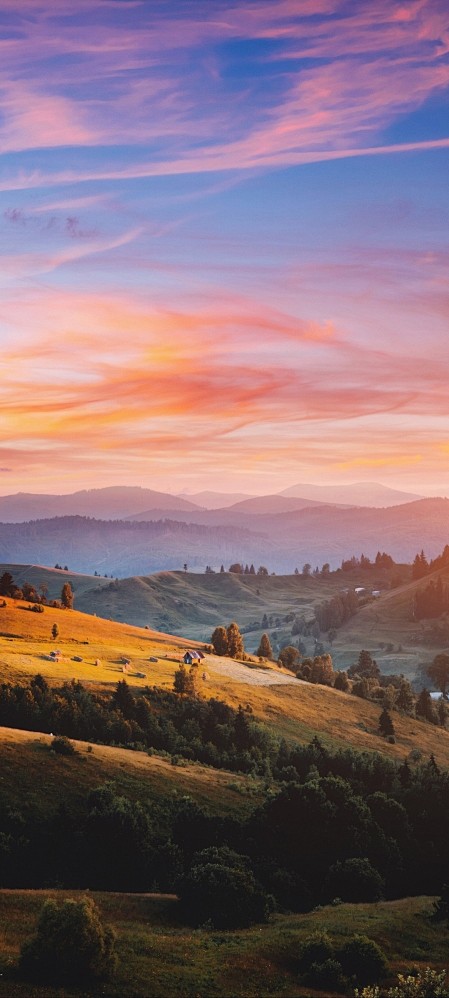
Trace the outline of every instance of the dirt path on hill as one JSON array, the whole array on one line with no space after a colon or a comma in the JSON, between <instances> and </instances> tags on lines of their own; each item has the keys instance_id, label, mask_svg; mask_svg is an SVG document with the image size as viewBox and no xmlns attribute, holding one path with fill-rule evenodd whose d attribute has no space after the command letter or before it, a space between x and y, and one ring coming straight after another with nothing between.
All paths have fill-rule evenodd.
<instances>
[{"instance_id":1,"label":"dirt path on hill","mask_svg":"<svg viewBox=\"0 0 449 998\"><path fill-rule=\"evenodd\" d=\"M305 681L297 679L294 675L289 675L281 671L277 672L273 669L266 669L247 666L229 659L215 657L208 660L207 666L211 671L228 677L232 679L249 685L262 686L267 686L291 684L304 684Z\"/></svg>"}]
</instances>

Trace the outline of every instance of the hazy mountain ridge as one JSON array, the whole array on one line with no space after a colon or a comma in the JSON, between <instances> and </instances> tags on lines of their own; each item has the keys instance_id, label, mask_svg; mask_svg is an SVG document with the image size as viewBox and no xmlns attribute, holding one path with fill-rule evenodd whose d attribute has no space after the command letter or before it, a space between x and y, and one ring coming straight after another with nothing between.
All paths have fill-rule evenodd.
<instances>
[{"instance_id":1,"label":"hazy mountain ridge","mask_svg":"<svg viewBox=\"0 0 449 998\"><path fill-rule=\"evenodd\" d=\"M206 565L218 568L236 561L255 565L264 564L271 571L288 575L308 561L313 567L328 562L334 569L353 554L364 553L373 559L378 550L387 551L397 562L410 562L422 547L429 558L437 556L449 540L449 499L424 499L409 504L381 509L316 506L275 514L249 514L230 510L206 511L186 511L155 520L100 520L78 516L62 517L18 523L0 523L0 559L6 562L37 562L45 564L66 563L75 571L118 575L141 575L161 569L177 570L187 562L190 568L204 569Z\"/></svg>"},{"instance_id":2,"label":"hazy mountain ridge","mask_svg":"<svg viewBox=\"0 0 449 998\"><path fill-rule=\"evenodd\" d=\"M411 502L425 497L418 494L398 490L376 483L361 482L344 485L325 485L297 484L282 491L280 495L287 497L295 497L308 498L326 503L375 507L386 507Z\"/></svg>"},{"instance_id":3,"label":"hazy mountain ridge","mask_svg":"<svg viewBox=\"0 0 449 998\"><path fill-rule=\"evenodd\" d=\"M46 519L58 516L74 515L94 517L98 519L121 519L138 512L156 510L160 513L178 511L199 510L198 506L189 500L173 495L139 487L120 486L78 491L78 492L62 495L22 493L0 497L0 522L20 522L37 519Z\"/></svg>"},{"instance_id":4,"label":"hazy mountain ridge","mask_svg":"<svg viewBox=\"0 0 449 998\"><path fill-rule=\"evenodd\" d=\"M293 486L281 492L269 495L252 496L241 493L225 493L206 491L192 495L175 495L146 488L129 486L117 486L77 491L73 493L56 495L51 494L23 493L0 496L0 522L17 522L71 515L89 516L98 519L119 519L163 516L167 513L180 512L204 513L232 509L237 513L275 513L290 509L304 508L316 504L352 506L384 507L413 501L422 497L392 489L375 483L355 483L347 486L318 486L307 484Z\"/></svg>"},{"instance_id":5,"label":"hazy mountain ridge","mask_svg":"<svg viewBox=\"0 0 449 998\"><path fill-rule=\"evenodd\" d=\"M232 526L221 526L218 530L202 524L194 524L168 519L139 522L116 520L104 521L78 516L29 521L25 523L0 523L0 559L5 562L31 562L50 565L67 563L73 571L91 574L136 575L163 569L178 569L187 561L192 566L202 566L207 551L207 562L217 556L223 561L234 560L243 548L251 552L251 560L257 556L262 544L268 544L260 535Z\"/></svg>"}]
</instances>

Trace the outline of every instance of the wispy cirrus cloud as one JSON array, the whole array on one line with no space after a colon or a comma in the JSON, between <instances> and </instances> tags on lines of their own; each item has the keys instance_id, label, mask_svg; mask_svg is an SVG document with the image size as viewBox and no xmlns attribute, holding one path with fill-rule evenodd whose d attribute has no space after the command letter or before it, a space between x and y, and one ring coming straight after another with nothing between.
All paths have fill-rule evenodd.
<instances>
[{"instance_id":1,"label":"wispy cirrus cloud","mask_svg":"<svg viewBox=\"0 0 449 998\"><path fill-rule=\"evenodd\" d=\"M6 150L71 145L94 146L120 143L141 146L154 143L153 172L202 169L233 169L307 162L345 150L347 156L373 146L383 150L382 131L400 115L413 112L436 93L449 87L449 69L445 60L449 36L441 0L423 0L406 6L381 0L373 4L347 6L339 0L321 4L238 4L196 5L169 11L162 5L135 7L136 22L131 15L119 26L105 8L95 4L87 32L83 23L83 7L78 8L79 20L65 21L63 7L38 4L33 24L16 17L20 34L5 41L2 56L5 78L3 145ZM228 82L237 59L232 45L259 41L263 48L249 59L255 74L247 73L239 91ZM261 91L258 80L261 63L272 84ZM216 68L212 82L208 76L212 59ZM46 67L46 85L42 84L42 65ZM89 172L91 176L116 176L111 174ZM61 70L61 52L68 58ZM102 20L95 19L95 10L103 13ZM391 151L398 151L399 144L392 143ZM217 131L225 140L217 144Z\"/></svg>"}]
</instances>

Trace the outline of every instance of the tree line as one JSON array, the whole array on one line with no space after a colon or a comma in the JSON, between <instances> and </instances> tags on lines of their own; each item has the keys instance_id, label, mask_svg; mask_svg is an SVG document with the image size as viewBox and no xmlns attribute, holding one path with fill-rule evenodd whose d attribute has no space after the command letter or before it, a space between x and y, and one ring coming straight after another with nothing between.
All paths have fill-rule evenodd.
<instances>
[{"instance_id":1,"label":"tree line","mask_svg":"<svg viewBox=\"0 0 449 998\"><path fill-rule=\"evenodd\" d=\"M65 802L63 791L58 806L51 810L33 805L8 807L4 801L0 813L0 887L40 887L44 885L126 891L167 890L188 897L195 868L225 864L223 856L210 853L207 864L203 850L231 849L246 872L243 880L265 905L268 895L281 908L303 912L337 897L345 901L368 901L419 894L439 894L449 878L447 831L449 816L449 778L432 759L416 764L406 760L400 765L380 755L327 748L316 738L305 747L274 739L261 728L257 747L251 718L216 701L206 705L177 698L182 709L185 749L195 755L194 743L214 738L218 757L232 756L245 764L251 755L260 773L262 758L266 759L265 800L245 818L220 817L188 798L159 799L150 803L129 800L109 784L99 786L76 804ZM126 722L132 706L123 685L110 708ZM79 708L86 730L92 723L95 734L95 711L88 699ZM27 693L37 701L50 698L41 681L34 680ZM70 765L76 765L77 753L64 762L64 781L70 779ZM139 699L145 712L150 706L147 695ZM185 906L191 920L201 913ZM177 716L174 710L171 722L175 731ZM116 706L119 698L126 712ZM163 703L167 693L159 691Z\"/></svg>"},{"instance_id":2,"label":"tree line","mask_svg":"<svg viewBox=\"0 0 449 998\"><path fill-rule=\"evenodd\" d=\"M68 609L73 608L74 598L74 594L72 586L70 582L65 582L62 587L60 600L48 600L48 587L44 582L37 588L25 580L20 587L15 581L11 573L6 571L0 576L0 596L6 596L14 599L25 600L36 605L49 605L53 607L62 607Z\"/></svg>"}]
</instances>

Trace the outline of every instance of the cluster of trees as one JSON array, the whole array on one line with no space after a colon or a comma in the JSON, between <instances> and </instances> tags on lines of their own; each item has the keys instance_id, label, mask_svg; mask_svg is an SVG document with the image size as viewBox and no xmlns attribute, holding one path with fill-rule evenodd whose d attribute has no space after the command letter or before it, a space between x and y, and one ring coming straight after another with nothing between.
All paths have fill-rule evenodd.
<instances>
[{"instance_id":1,"label":"cluster of trees","mask_svg":"<svg viewBox=\"0 0 449 998\"><path fill-rule=\"evenodd\" d=\"M232 563L229 568L229 572L233 574L242 574L249 575L268 576L269 574L268 570L264 565L260 565L256 571L254 566L252 563L250 566L237 563ZM222 564L220 572L224 572L224 568Z\"/></svg>"},{"instance_id":2,"label":"cluster of trees","mask_svg":"<svg viewBox=\"0 0 449 998\"><path fill-rule=\"evenodd\" d=\"M449 591L443 584L441 577L434 581L430 581L428 585L416 592L414 600L413 611L413 619L418 620L425 618L436 618L449 611Z\"/></svg>"},{"instance_id":3,"label":"cluster of trees","mask_svg":"<svg viewBox=\"0 0 449 998\"><path fill-rule=\"evenodd\" d=\"M276 742L265 728L254 721L250 712L241 708L237 711L216 699L198 699L188 690L179 690L183 695L157 688L148 689L143 695L135 696L125 680L120 680L113 694L91 693L75 680L52 689L42 676L36 675L27 686L5 683L0 686L0 725L56 733L67 737L105 744L119 744L127 747L152 750L230 770L265 776L270 770L271 760L276 760Z\"/></svg>"},{"instance_id":4,"label":"cluster of trees","mask_svg":"<svg viewBox=\"0 0 449 998\"><path fill-rule=\"evenodd\" d=\"M412 579L417 580L439 569L449 566L449 545L445 545L442 553L434 559L428 561L423 550L415 556L412 567Z\"/></svg>"},{"instance_id":5,"label":"cluster of trees","mask_svg":"<svg viewBox=\"0 0 449 998\"><path fill-rule=\"evenodd\" d=\"M354 590L347 590L349 591L337 594L327 601L317 607L315 613L319 627L321 632L327 632L331 630L337 629L357 612L358 606L358 597Z\"/></svg>"},{"instance_id":6,"label":"cluster of trees","mask_svg":"<svg viewBox=\"0 0 449 998\"><path fill-rule=\"evenodd\" d=\"M277 659L284 667L294 672L297 677L308 682L331 686L341 691L350 693L363 699L367 699L377 702L387 710L396 710L407 715L429 721L434 724L445 727L448 714L447 703L449 687L449 655L440 652L426 668L424 674L441 693L443 699L435 703L432 699L429 691L426 687L416 696L409 681L402 675L382 675L376 661L368 650L361 651L356 662L346 671L334 671L331 654L326 653L312 657L302 657L298 649L292 645L286 645L281 650ZM394 735L393 731L382 730L382 724L380 728L383 734Z\"/></svg>"},{"instance_id":7,"label":"cluster of trees","mask_svg":"<svg viewBox=\"0 0 449 998\"><path fill-rule=\"evenodd\" d=\"M26 600L31 603L44 605L48 603L48 586L43 582L38 589L30 583L26 581L20 586L16 584L11 573L6 571L0 576L0 596L7 596L15 599ZM65 582L62 588L60 600L54 600L49 603L54 607L73 608L74 596L73 590L70 582Z\"/></svg>"},{"instance_id":8,"label":"cluster of trees","mask_svg":"<svg viewBox=\"0 0 449 998\"><path fill-rule=\"evenodd\" d=\"M395 566L394 559L388 553L378 551L373 562L372 560L363 554L359 557L353 556L349 559L341 561L341 569L344 571L349 571L353 569L365 569L373 567L390 569Z\"/></svg>"},{"instance_id":9,"label":"cluster of trees","mask_svg":"<svg viewBox=\"0 0 449 998\"><path fill-rule=\"evenodd\" d=\"M215 654L222 656L227 656L233 658L242 658L245 653L243 638L239 628L236 622L232 622L226 627L221 625L216 628L211 637L211 642Z\"/></svg>"},{"instance_id":10,"label":"cluster of trees","mask_svg":"<svg viewBox=\"0 0 449 998\"><path fill-rule=\"evenodd\" d=\"M262 918L274 902L288 910L305 911L339 896L344 901L365 901L421 894L440 894L449 877L447 830L449 815L449 777L432 760L414 766L367 753L328 750L316 739L307 747L267 742L264 750L273 760L273 782L262 804L243 817L220 817L186 798L164 798L133 801L118 793L112 785L101 786L76 803L66 804L63 791L58 805L46 812L40 804L9 807L5 801L0 812L0 887L39 887L45 884L118 891L159 889L179 892L190 920L204 924L206 911L212 919ZM213 913L214 891L228 897L231 883L234 901L247 891L248 899L245 913L234 903L234 914L225 913L216 899ZM67 766L77 765L77 755L63 759L67 779ZM229 857L209 850L225 848L238 855Z\"/></svg>"}]
</instances>

